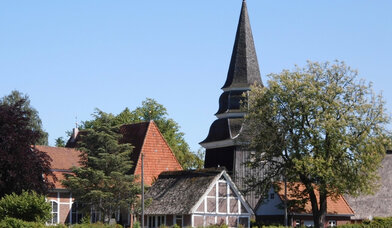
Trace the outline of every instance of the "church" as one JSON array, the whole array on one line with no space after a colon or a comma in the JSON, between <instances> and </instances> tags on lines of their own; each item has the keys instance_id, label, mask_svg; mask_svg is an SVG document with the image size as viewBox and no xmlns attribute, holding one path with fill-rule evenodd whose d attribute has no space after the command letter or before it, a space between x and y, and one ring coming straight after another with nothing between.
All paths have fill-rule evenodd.
<instances>
[{"instance_id":1,"label":"church","mask_svg":"<svg viewBox=\"0 0 392 228\"><path fill-rule=\"evenodd\" d=\"M246 113L241 107L252 85L263 86L247 8L246 1L243 0L230 63L226 79L222 87L223 91L219 98L219 106L215 115L217 119L211 124L207 137L199 144L206 149L205 157L204 170L184 171L156 125L153 121L148 122L122 126L121 131L124 143L130 143L135 147L132 159L135 165L132 171L133 175L141 175L141 154L145 154L145 176L147 185L152 185L147 195L152 199L151 206L146 208L147 212L145 219L146 227L157 227L161 225L202 226L217 224L225 224L231 227L241 226L250 227L250 219L259 212L262 217L265 210L260 202L260 195L254 191L246 191L246 178L250 176L261 178L263 174L262 170L255 170L244 165L249 159L251 151L247 151L241 144L240 138ZM52 204L52 213L54 217L50 223L66 223L71 224L79 222L81 216L78 212L71 193L58 182L55 188L47 198ZM75 131L64 149L45 147L39 147L51 156L54 161L53 169L61 181L63 172L70 172L71 166L77 166L80 151L75 150L78 139L83 132ZM353 212L343 197L340 204L332 213L336 218L331 221L337 222L343 214L348 215L342 221L348 221ZM116 217L117 222L127 225L132 224L131 216L119 213ZM291 222L292 225L305 225L307 220L312 219L306 214L309 218L301 216ZM267 220L274 216L275 221L279 221L282 209L276 214L265 214L263 219ZM283 194L272 192L273 198L281 199ZM72 159L65 159L68 163L55 163L63 160L67 156ZM267 208L268 213L274 210Z\"/></svg>"}]
</instances>

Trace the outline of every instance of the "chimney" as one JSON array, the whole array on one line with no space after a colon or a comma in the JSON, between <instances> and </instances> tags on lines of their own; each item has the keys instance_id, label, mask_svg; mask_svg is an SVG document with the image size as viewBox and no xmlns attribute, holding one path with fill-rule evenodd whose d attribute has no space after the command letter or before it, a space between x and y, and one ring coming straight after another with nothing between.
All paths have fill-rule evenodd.
<instances>
[{"instance_id":1,"label":"chimney","mask_svg":"<svg viewBox=\"0 0 392 228\"><path fill-rule=\"evenodd\" d=\"M70 140L70 142L75 142L77 136L79 132L78 128L76 127L77 128L73 128L73 130Z\"/></svg>"}]
</instances>

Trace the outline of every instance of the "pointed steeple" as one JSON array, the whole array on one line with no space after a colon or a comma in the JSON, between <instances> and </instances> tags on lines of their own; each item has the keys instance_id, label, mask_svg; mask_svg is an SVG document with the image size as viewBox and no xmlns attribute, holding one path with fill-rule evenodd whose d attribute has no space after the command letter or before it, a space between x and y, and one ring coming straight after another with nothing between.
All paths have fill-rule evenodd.
<instances>
[{"instance_id":1,"label":"pointed steeple","mask_svg":"<svg viewBox=\"0 0 392 228\"><path fill-rule=\"evenodd\" d=\"M243 0L242 5L241 12L237 29L236 36L227 77L226 81L222 89L225 91L243 89L248 89L252 84L257 83L262 84L258 62L256 54L254 42L249 19L247 8L245 0Z\"/></svg>"}]
</instances>

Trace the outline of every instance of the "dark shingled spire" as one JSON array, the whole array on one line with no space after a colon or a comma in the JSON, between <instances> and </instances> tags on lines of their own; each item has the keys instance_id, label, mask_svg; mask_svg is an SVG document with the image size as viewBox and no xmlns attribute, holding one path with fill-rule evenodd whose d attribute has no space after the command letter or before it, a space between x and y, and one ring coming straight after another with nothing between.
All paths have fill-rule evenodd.
<instances>
[{"instance_id":1,"label":"dark shingled spire","mask_svg":"<svg viewBox=\"0 0 392 228\"><path fill-rule=\"evenodd\" d=\"M222 89L226 91L232 88L249 88L251 84L257 83L262 84L259 67L257 59L253 37L250 24L247 9L246 2L247 1L243 0L242 5L241 14L240 16L234 45L229 69L226 81Z\"/></svg>"}]
</instances>

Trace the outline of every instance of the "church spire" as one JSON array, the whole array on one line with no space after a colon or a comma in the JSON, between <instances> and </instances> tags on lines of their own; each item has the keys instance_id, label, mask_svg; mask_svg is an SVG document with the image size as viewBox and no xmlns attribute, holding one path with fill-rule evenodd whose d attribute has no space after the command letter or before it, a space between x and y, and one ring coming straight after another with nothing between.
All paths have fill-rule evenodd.
<instances>
[{"instance_id":1,"label":"church spire","mask_svg":"<svg viewBox=\"0 0 392 228\"><path fill-rule=\"evenodd\" d=\"M262 84L258 62L256 54L254 42L249 19L247 8L245 0L243 0L242 5L241 12L237 29L236 36L226 81L222 89L225 91L243 89L248 89L252 84L257 83Z\"/></svg>"}]
</instances>

